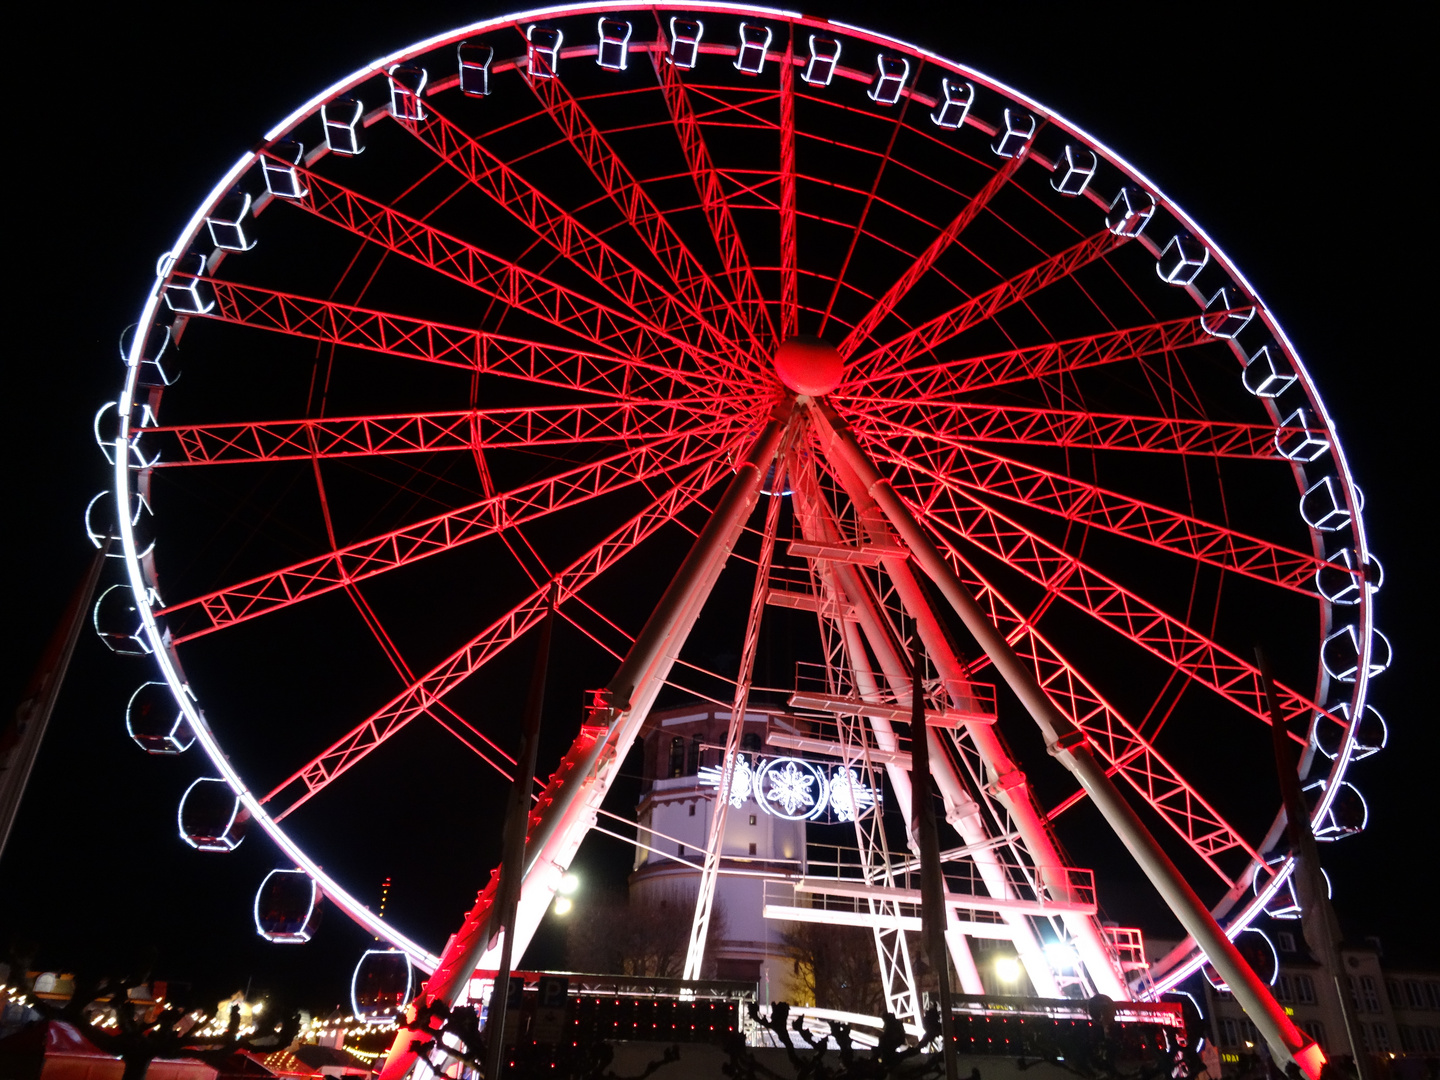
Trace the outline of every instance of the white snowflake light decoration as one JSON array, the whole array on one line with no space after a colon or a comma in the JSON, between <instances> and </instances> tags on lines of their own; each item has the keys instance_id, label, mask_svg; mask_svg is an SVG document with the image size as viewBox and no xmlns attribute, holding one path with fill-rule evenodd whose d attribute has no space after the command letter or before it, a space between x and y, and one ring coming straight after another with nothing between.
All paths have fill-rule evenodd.
<instances>
[{"instance_id":1,"label":"white snowflake light decoration","mask_svg":"<svg viewBox=\"0 0 1440 1080\"><path fill-rule=\"evenodd\" d=\"M755 770L744 755L735 755L730 784L728 802L733 807L738 808L749 798L755 787L754 780ZM722 768L715 766L707 766L698 770L698 781L704 786L719 788L723 781Z\"/></svg>"},{"instance_id":2,"label":"white snowflake light decoration","mask_svg":"<svg viewBox=\"0 0 1440 1080\"><path fill-rule=\"evenodd\" d=\"M809 790L815 786L817 777L807 772L801 772L794 760L786 760L783 769L772 767L765 774L770 786L764 798L783 807L788 816L794 816L800 807L810 807L816 805L816 798Z\"/></svg>"},{"instance_id":3,"label":"white snowflake light decoration","mask_svg":"<svg viewBox=\"0 0 1440 1080\"><path fill-rule=\"evenodd\" d=\"M833 771L801 758L749 759L743 755L735 755L728 801L736 809L752 797L763 812L789 820L816 819L830 809L834 821L851 822L856 814L863 816L876 805L876 792L860 780L852 767ZM697 779L702 786L720 788L724 780L722 767L707 766L699 770Z\"/></svg>"},{"instance_id":4,"label":"white snowflake light decoration","mask_svg":"<svg viewBox=\"0 0 1440 1080\"><path fill-rule=\"evenodd\" d=\"M829 782L829 801L831 809L839 821L844 822L852 821L865 815L874 805L874 795L871 789L861 781L853 768L844 768L833 775Z\"/></svg>"}]
</instances>

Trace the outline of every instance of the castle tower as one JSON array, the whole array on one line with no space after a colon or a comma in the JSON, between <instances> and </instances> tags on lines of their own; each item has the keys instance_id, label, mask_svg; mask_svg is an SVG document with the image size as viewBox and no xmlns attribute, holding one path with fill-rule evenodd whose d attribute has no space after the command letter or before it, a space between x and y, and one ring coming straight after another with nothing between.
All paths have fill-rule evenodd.
<instances>
[{"instance_id":1,"label":"castle tower","mask_svg":"<svg viewBox=\"0 0 1440 1080\"><path fill-rule=\"evenodd\" d=\"M641 798L637 810L640 842L653 850L638 846L629 888L632 899L675 906L677 917L688 925L692 917L717 790L718 773L731 715L728 709L699 705L652 712L643 734L644 764ZM762 1000L784 995L794 967L782 941L780 925L763 917L764 873L804 873L806 853L805 821L776 817L749 795L739 806L732 805L727 816L715 905L725 913L718 937L712 925L715 977L758 981ZM768 717L747 713L740 752L752 764L762 756Z\"/></svg>"}]
</instances>

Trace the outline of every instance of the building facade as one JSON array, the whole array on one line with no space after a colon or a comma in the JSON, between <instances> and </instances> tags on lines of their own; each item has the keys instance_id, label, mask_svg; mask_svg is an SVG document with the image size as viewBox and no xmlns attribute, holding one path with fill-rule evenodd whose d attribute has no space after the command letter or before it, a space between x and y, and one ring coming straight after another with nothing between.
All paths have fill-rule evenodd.
<instances>
[{"instance_id":1,"label":"building facade","mask_svg":"<svg viewBox=\"0 0 1440 1080\"><path fill-rule=\"evenodd\" d=\"M1417 1079L1440 1075L1440 972L1411 969L1385 962L1379 941L1372 938L1363 946L1342 948L1342 961L1345 971L1343 990L1353 1003L1361 1050L1370 1055L1378 1074ZM1329 1058L1349 1057L1351 1048L1339 1002L1337 989L1307 951L1298 923L1291 923L1284 929L1270 929L1266 935L1274 947L1276 967L1272 993L1300 1027L1316 1040ZM1205 994L1211 1034L1229 1076L1239 1072L1245 1058L1260 1042L1255 1029L1230 994L1205 983Z\"/></svg>"},{"instance_id":2,"label":"building facade","mask_svg":"<svg viewBox=\"0 0 1440 1080\"><path fill-rule=\"evenodd\" d=\"M643 733L644 767L640 802L637 808L639 843L629 886L632 901L666 904L689 926L694 910L717 792L715 781L730 723L730 711L705 705L653 712ZM806 855L806 821L775 816L749 796L729 808L721 849L721 874L717 881L716 907L722 914L718 935L712 935L713 977L758 982L762 1000L784 996L793 974L793 960L783 940L783 926L763 917L765 875L803 872ZM751 761L760 759L769 717L747 714L740 746L741 753Z\"/></svg>"}]
</instances>

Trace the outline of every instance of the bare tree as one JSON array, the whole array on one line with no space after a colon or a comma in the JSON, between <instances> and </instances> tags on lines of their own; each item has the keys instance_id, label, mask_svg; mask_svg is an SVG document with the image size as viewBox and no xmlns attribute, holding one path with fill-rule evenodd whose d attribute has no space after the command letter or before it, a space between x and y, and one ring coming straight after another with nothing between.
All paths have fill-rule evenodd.
<instances>
[{"instance_id":1,"label":"bare tree","mask_svg":"<svg viewBox=\"0 0 1440 1080\"><path fill-rule=\"evenodd\" d=\"M885 1005L872 931L862 927L834 926L808 923L788 923L782 938L795 959L791 995L798 1003L869 1015L881 1015Z\"/></svg>"},{"instance_id":2,"label":"bare tree","mask_svg":"<svg viewBox=\"0 0 1440 1080\"><path fill-rule=\"evenodd\" d=\"M694 898L679 890L673 895L630 897L612 895L587 902L584 917L575 919L567 929L567 961L573 970L602 974L680 978L683 973L694 910ZM713 972L715 947L727 934L727 922L722 904L717 901L712 913L704 969Z\"/></svg>"}]
</instances>

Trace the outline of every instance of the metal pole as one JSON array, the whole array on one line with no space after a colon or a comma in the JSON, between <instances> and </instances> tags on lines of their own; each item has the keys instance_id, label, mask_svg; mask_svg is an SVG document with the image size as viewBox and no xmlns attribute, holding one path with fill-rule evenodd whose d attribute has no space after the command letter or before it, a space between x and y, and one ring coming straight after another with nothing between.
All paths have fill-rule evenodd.
<instances>
[{"instance_id":1,"label":"metal pole","mask_svg":"<svg viewBox=\"0 0 1440 1080\"><path fill-rule=\"evenodd\" d=\"M1300 789L1297 768L1288 748L1286 728L1279 708L1270 665L1261 647L1256 645L1255 655L1265 693L1271 725L1272 747L1285 811L1288 836L1296 863L1293 874L1302 916L1302 932L1306 943L1324 968L1335 991L1359 1080L1370 1080L1371 1063L1361 1038L1353 1002L1347 990L1340 951L1341 936L1337 918L1329 901L1310 818Z\"/></svg>"},{"instance_id":2,"label":"metal pole","mask_svg":"<svg viewBox=\"0 0 1440 1080\"><path fill-rule=\"evenodd\" d=\"M912 648L911 729L913 806L912 817L915 837L921 861L922 929L926 956L937 981L946 1080L959 1080L954 1039L952 1006L945 941L949 913L939 858L938 831L932 795L929 750L930 731L926 722L923 683L924 652L917 632Z\"/></svg>"},{"instance_id":3,"label":"metal pole","mask_svg":"<svg viewBox=\"0 0 1440 1080\"><path fill-rule=\"evenodd\" d=\"M508 997L508 984L512 966L515 919L519 896L519 879L524 863L526 826L528 821L556 602L556 587L552 584L531 678L519 749L516 756L516 771L504 825L502 863L498 885L498 900L492 912L490 944L493 948L495 935L503 935L501 958L495 979L488 1014L485 1078L493 1080L501 1075L504 1029Z\"/></svg>"},{"instance_id":4,"label":"metal pole","mask_svg":"<svg viewBox=\"0 0 1440 1080\"><path fill-rule=\"evenodd\" d=\"M110 545L108 537L98 548L84 576L74 592L29 682L11 723L0 735L0 859L3 854L46 729L61 689Z\"/></svg>"},{"instance_id":5,"label":"metal pole","mask_svg":"<svg viewBox=\"0 0 1440 1080\"><path fill-rule=\"evenodd\" d=\"M1069 769L1190 936L1195 940L1280 1060L1294 1060L1311 1080L1318 1078L1324 1059L1323 1051L1294 1024L1236 948L1090 752L1086 736L1052 704L1033 675L975 601L887 480L883 479L828 402L819 401L814 404L834 434L836 447L909 549L912 556L941 591L1044 735L1051 753Z\"/></svg>"}]
</instances>

